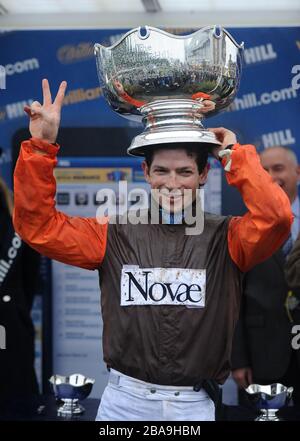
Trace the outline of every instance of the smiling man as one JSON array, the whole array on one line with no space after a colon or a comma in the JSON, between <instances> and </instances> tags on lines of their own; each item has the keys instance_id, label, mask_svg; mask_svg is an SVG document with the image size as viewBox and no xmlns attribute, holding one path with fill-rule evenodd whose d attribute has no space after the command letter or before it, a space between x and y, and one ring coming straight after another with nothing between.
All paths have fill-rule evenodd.
<instances>
[{"instance_id":1,"label":"smiling man","mask_svg":"<svg viewBox=\"0 0 300 441\"><path fill-rule=\"evenodd\" d=\"M142 165L146 181L151 185L151 196L150 200L152 212L152 219L154 219L153 211L159 209L158 217L162 223L169 223L173 224L182 223L183 219L186 225L193 225L192 228L186 227L186 234L198 234L203 231L203 215L199 190L206 182L208 173L208 153L206 147L192 146L177 145L168 144L148 150Z\"/></svg>"},{"instance_id":2,"label":"smiling man","mask_svg":"<svg viewBox=\"0 0 300 441\"><path fill-rule=\"evenodd\" d=\"M205 183L207 176L207 153L203 152L203 146L168 146L156 150L150 148L143 166L145 177L153 190L158 190L161 194L157 201L163 215L166 210L179 216L171 222L151 223L151 212L143 212L145 222L135 224L124 222L122 217L113 222L109 219L100 223L94 218L70 217L56 210L54 199L56 188L53 172L59 147L55 142L59 126L61 109L67 82L62 83L53 104L47 80L43 80L43 104L36 102L25 109L30 117L31 140L23 142L15 171L15 202L14 225L21 237L42 254L68 264L99 271L103 322L103 345L104 359L110 372L109 382L102 396L97 420L182 420L215 420L214 391L216 385L224 382L228 375L232 338L239 308L242 272L270 256L288 236L292 218L288 197L262 167L255 149L252 145L241 146L237 143L235 134L224 128L212 129L222 144L212 153L222 159L228 183L237 187L241 192L249 211L242 217L225 217L205 214L203 233L191 236L185 234L185 222L179 202L185 190L190 190L193 205L197 188Z\"/></svg>"}]
</instances>

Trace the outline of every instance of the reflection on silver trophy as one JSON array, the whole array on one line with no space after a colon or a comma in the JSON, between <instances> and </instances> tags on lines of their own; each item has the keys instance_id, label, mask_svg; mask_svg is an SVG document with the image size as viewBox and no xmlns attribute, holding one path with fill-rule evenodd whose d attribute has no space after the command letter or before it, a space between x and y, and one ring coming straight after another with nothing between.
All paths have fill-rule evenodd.
<instances>
[{"instance_id":1,"label":"reflection on silver trophy","mask_svg":"<svg viewBox=\"0 0 300 441\"><path fill-rule=\"evenodd\" d=\"M149 146L170 143L201 143L206 147L219 145L215 135L204 128L201 119L218 113L232 102L237 92L240 80L243 43L239 45L225 29L215 26L205 27L187 36L177 36L146 25L146 28L137 28L130 31L118 42L109 48L95 43L95 52L98 75L103 94L113 110L124 116L144 123L145 129L141 134L134 138L128 150L129 154L141 156Z\"/></svg>"},{"instance_id":2,"label":"reflection on silver trophy","mask_svg":"<svg viewBox=\"0 0 300 441\"><path fill-rule=\"evenodd\" d=\"M51 382L56 399L62 400L64 404L58 408L57 414L60 416L69 417L76 416L82 414L85 410L83 406L78 403L78 401L87 398L91 391L95 380L87 377L81 374L73 374L69 376L54 375L48 380Z\"/></svg>"},{"instance_id":3,"label":"reflection on silver trophy","mask_svg":"<svg viewBox=\"0 0 300 441\"><path fill-rule=\"evenodd\" d=\"M265 385L253 384L249 385L247 389L245 389L248 394L251 403L253 403L256 409L260 411L260 415L254 421L279 421L282 419L277 416L277 411L283 407L287 406L292 396L293 391L293 387L287 387L279 383L275 383L270 385Z\"/></svg>"}]
</instances>

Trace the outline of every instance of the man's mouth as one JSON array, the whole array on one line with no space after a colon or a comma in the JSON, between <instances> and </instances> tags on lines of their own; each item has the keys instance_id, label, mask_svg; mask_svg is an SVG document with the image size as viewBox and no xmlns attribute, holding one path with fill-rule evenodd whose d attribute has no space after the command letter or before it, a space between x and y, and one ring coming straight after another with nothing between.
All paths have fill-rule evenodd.
<instances>
[{"instance_id":1,"label":"man's mouth","mask_svg":"<svg viewBox=\"0 0 300 441\"><path fill-rule=\"evenodd\" d=\"M181 193L168 193L160 192L160 195L164 197L166 197L172 199L182 198L183 194Z\"/></svg>"}]
</instances>

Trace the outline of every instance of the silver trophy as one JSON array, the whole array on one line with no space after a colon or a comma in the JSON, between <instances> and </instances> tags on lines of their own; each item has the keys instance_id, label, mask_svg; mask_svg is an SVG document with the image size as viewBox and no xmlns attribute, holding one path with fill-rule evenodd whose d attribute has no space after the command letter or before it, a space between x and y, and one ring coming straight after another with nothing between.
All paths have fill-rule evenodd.
<instances>
[{"instance_id":1,"label":"silver trophy","mask_svg":"<svg viewBox=\"0 0 300 441\"><path fill-rule=\"evenodd\" d=\"M287 387L279 383L273 383L275 384L267 385L251 384L245 390L248 394L251 403L254 404L255 408L260 411L260 415L254 421L279 421L281 420L277 414L277 411L288 404L292 396L293 391L293 387Z\"/></svg>"},{"instance_id":2,"label":"silver trophy","mask_svg":"<svg viewBox=\"0 0 300 441\"><path fill-rule=\"evenodd\" d=\"M205 27L187 36L177 36L146 25L146 28L137 28L126 33L120 41L108 48L98 44L94 45L98 75L103 94L112 109L123 116L144 123L145 127L144 131L134 138L128 150L129 155L144 156L145 151L152 146L169 143L200 143L205 147L220 145L213 133L205 129L202 124L202 119L215 114L227 107L233 100L240 84L243 43L239 45L225 29L215 26Z\"/></svg>"},{"instance_id":3,"label":"silver trophy","mask_svg":"<svg viewBox=\"0 0 300 441\"><path fill-rule=\"evenodd\" d=\"M77 402L86 398L90 393L95 382L95 380L87 377L81 374L73 374L68 376L53 375L49 380L53 387L53 389L56 399L62 400L64 404L58 408L57 415L65 417L69 417L76 416L82 414L85 410L83 406Z\"/></svg>"}]
</instances>

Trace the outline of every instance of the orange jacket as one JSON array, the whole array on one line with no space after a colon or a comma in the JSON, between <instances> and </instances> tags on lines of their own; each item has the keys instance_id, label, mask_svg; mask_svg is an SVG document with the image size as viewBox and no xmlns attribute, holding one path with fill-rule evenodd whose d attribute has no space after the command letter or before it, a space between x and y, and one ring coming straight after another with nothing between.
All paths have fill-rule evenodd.
<instances>
[{"instance_id":1,"label":"orange jacket","mask_svg":"<svg viewBox=\"0 0 300 441\"><path fill-rule=\"evenodd\" d=\"M40 253L58 261L88 269L97 269L100 265L106 252L107 226L108 219L104 224L100 225L95 218L72 217L56 210L54 198L56 191L56 183L53 174L53 170L57 162L56 157L59 147L34 137L22 144L14 175L14 214L13 219L15 229L25 242ZM234 217L230 220L228 232L228 246L231 257L241 271L246 271L271 256L282 244L289 234L293 218L289 201L287 196L277 184L273 182L269 174L262 167L254 146L248 145L242 146L238 144L233 146L231 158L232 162L230 171L225 173L229 184L235 186L241 192L248 211L243 217ZM221 163L226 164L225 157ZM39 150L45 153L39 154Z\"/></svg>"}]
</instances>

